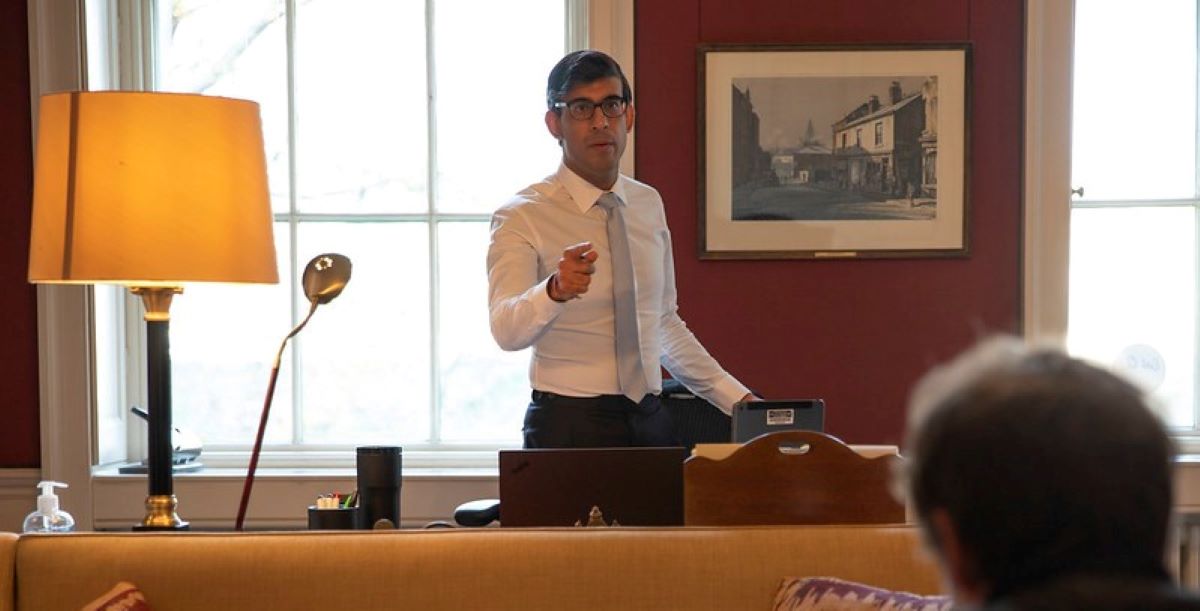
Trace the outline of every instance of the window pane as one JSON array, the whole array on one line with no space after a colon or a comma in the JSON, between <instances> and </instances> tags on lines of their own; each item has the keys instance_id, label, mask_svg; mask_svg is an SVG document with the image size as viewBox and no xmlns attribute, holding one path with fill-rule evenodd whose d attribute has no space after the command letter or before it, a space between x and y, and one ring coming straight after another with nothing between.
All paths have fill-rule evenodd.
<instances>
[{"instance_id":1,"label":"window pane","mask_svg":"<svg viewBox=\"0 0 1200 611\"><path fill-rule=\"evenodd\" d=\"M225 444L251 445L254 441L274 355L290 327L288 292L290 290L286 225L277 223L275 229L280 285L191 284L173 299L171 307L171 339L173 425L197 433L207 446ZM285 358L276 389L266 443L288 443L291 438L291 406L290 359Z\"/></svg>"},{"instance_id":2,"label":"window pane","mask_svg":"<svg viewBox=\"0 0 1200 611\"><path fill-rule=\"evenodd\" d=\"M427 122L424 6L422 2L387 0L314 0L298 4L296 41L297 177L298 208L304 212L422 212L427 210Z\"/></svg>"},{"instance_id":3,"label":"window pane","mask_svg":"<svg viewBox=\"0 0 1200 611\"><path fill-rule=\"evenodd\" d=\"M126 460L126 436L127 418L137 418L127 413L126 395L123 391L125 370L122 366L122 318L124 311L120 306L126 290L118 285L93 285L93 323L95 358L95 386L97 413L97 463L102 464Z\"/></svg>"},{"instance_id":4,"label":"window pane","mask_svg":"<svg viewBox=\"0 0 1200 611\"><path fill-rule=\"evenodd\" d=\"M523 416L529 401L528 369L529 351L505 352L499 349L490 335L485 261L488 244L489 222L446 222L439 225L439 251L445 255L439 259L439 322L442 426L442 440L453 442L497 442L510 445L520 445Z\"/></svg>"},{"instance_id":5,"label":"window pane","mask_svg":"<svg viewBox=\"0 0 1200 611\"><path fill-rule=\"evenodd\" d=\"M1072 234L1070 250L1070 323L1068 346L1072 353L1126 370L1150 389L1166 422L1171 426L1193 428L1195 369L1196 316L1195 213L1191 208L1138 208L1134 209L1074 209L1071 216Z\"/></svg>"},{"instance_id":6,"label":"window pane","mask_svg":"<svg viewBox=\"0 0 1200 611\"><path fill-rule=\"evenodd\" d=\"M287 111L286 20L283 0L158 0L159 13L170 16L170 30L160 35L157 89L164 91L199 93L254 100L260 104L273 209L278 212L288 211L288 134Z\"/></svg>"},{"instance_id":7,"label":"window pane","mask_svg":"<svg viewBox=\"0 0 1200 611\"><path fill-rule=\"evenodd\" d=\"M423 223L300 223L298 235L299 260L302 265L318 254L335 251L351 258L354 273L344 293L318 311L298 339L303 392L303 442L319 444L389 444L428 440L430 427L430 344L428 226Z\"/></svg>"},{"instance_id":8,"label":"window pane","mask_svg":"<svg viewBox=\"0 0 1200 611\"><path fill-rule=\"evenodd\" d=\"M1176 199L1193 197L1196 187L1196 0L1157 0L1153 2L1126 3L1107 0L1080 0L1076 2L1076 23L1073 108L1073 187L1084 186L1087 200L1141 199Z\"/></svg>"},{"instance_id":9,"label":"window pane","mask_svg":"<svg viewBox=\"0 0 1200 611\"><path fill-rule=\"evenodd\" d=\"M565 50L564 0L528 0L521 2L480 2L476 0L437 0L435 4L435 40L437 63L437 206L440 211L490 213L520 189L555 171L561 152L544 125L546 75ZM502 28L496 24L514 24Z\"/></svg>"}]
</instances>

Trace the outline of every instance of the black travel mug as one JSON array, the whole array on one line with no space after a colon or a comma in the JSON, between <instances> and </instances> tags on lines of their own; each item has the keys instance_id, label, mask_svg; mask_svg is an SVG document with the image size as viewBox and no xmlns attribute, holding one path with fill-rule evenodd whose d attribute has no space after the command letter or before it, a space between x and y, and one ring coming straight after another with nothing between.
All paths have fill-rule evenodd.
<instances>
[{"instance_id":1,"label":"black travel mug","mask_svg":"<svg viewBox=\"0 0 1200 611\"><path fill-rule=\"evenodd\" d=\"M357 448L356 456L359 516L359 529L374 529L380 520L389 520L391 528L400 528L400 498L402 458L400 446L364 446Z\"/></svg>"}]
</instances>

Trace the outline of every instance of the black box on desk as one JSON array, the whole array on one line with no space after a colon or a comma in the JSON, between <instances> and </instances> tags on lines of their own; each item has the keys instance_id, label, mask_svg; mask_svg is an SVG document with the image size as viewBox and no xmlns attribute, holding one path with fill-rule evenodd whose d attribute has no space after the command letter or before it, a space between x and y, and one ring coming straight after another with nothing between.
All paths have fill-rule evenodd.
<instances>
[{"instance_id":1,"label":"black box on desk","mask_svg":"<svg viewBox=\"0 0 1200 611\"><path fill-rule=\"evenodd\" d=\"M502 526L573 526L577 522L587 525L592 507L598 507L606 523L617 522L623 526L677 526L683 524L683 463L689 452L683 447L666 448L607 448L502 450L499 454L500 521Z\"/></svg>"}]
</instances>

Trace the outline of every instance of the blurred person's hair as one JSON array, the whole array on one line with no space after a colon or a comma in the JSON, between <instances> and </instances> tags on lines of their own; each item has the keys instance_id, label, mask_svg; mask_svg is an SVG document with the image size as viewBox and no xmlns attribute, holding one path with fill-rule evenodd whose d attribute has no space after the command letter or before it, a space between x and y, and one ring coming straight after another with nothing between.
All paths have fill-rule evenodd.
<instances>
[{"instance_id":1,"label":"blurred person's hair","mask_svg":"<svg viewBox=\"0 0 1200 611\"><path fill-rule=\"evenodd\" d=\"M1171 502L1173 445L1139 389L1110 372L1049 348L1029 348L1013 338L997 338L982 343L948 364L932 370L918 383L911 398L905 463L900 481L935 552L941 548L929 519L935 510L944 510L974 572L994 597L1071 573L1165 576L1164 555Z\"/></svg>"}]
</instances>

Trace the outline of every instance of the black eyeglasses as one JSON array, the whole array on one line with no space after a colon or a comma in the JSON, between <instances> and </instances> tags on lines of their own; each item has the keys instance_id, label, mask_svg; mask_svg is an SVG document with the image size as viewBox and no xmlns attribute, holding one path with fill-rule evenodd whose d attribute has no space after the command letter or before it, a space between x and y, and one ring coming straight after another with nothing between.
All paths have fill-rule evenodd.
<instances>
[{"instance_id":1,"label":"black eyeglasses","mask_svg":"<svg viewBox=\"0 0 1200 611\"><path fill-rule=\"evenodd\" d=\"M617 96L612 96L602 100L598 103L585 98L581 98L565 102L557 102L552 106L556 109L566 108L572 118L578 120L592 120L596 107L599 107L604 115L609 118L618 118L625 114L627 105L625 100Z\"/></svg>"}]
</instances>

